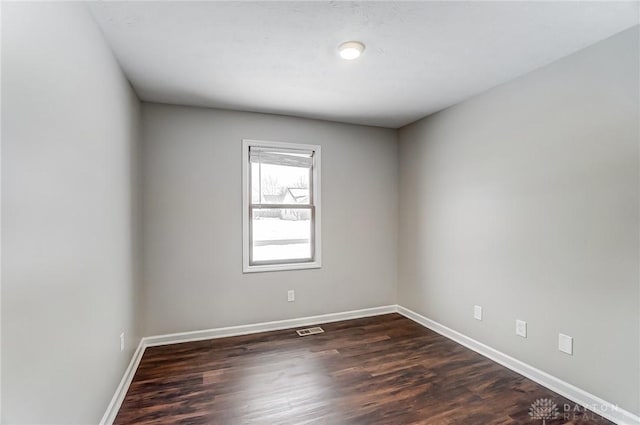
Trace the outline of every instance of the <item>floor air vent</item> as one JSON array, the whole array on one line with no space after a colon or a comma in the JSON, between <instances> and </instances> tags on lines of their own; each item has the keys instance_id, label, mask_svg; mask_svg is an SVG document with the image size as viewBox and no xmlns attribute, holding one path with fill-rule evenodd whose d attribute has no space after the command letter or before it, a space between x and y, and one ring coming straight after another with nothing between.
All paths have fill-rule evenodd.
<instances>
[{"instance_id":1,"label":"floor air vent","mask_svg":"<svg viewBox=\"0 0 640 425\"><path fill-rule=\"evenodd\" d=\"M320 327L311 327L313 328L308 328L295 331L297 332L299 336L305 336L317 334L324 333L324 330Z\"/></svg>"}]
</instances>

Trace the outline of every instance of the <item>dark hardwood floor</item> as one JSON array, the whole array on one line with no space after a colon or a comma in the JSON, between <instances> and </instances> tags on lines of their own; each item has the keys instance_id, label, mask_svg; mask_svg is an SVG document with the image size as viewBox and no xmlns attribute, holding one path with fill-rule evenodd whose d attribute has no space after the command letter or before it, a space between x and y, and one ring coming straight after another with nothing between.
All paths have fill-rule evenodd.
<instances>
[{"instance_id":1,"label":"dark hardwood floor","mask_svg":"<svg viewBox=\"0 0 640 425\"><path fill-rule=\"evenodd\" d=\"M541 398L550 398L559 406L560 417L546 424L612 424L589 411L572 412L564 417L564 403L574 408L574 404L539 385L397 314L324 324L325 334L300 337L292 330L288 330L150 348L146 351L115 422L119 425L132 424L258 424L262 425L301 424L388 424L397 425L420 424L542 424L542 420L529 417L530 404Z\"/></svg>"}]
</instances>

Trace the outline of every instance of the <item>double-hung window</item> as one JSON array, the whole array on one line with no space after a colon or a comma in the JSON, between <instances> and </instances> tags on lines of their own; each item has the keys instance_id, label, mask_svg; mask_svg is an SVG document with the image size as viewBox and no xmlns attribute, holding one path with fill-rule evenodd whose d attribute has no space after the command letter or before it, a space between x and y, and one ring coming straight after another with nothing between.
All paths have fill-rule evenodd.
<instances>
[{"instance_id":1,"label":"double-hung window","mask_svg":"<svg viewBox=\"0 0 640 425\"><path fill-rule=\"evenodd\" d=\"M314 145L248 140L243 141L243 272L251 272L316 268L321 267L320 235L320 146Z\"/></svg>"}]
</instances>

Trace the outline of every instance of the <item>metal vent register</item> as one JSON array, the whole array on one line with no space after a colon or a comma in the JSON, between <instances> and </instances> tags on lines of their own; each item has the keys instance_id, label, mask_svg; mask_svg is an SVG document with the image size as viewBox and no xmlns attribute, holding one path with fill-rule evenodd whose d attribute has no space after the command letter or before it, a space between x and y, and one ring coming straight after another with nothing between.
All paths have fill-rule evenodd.
<instances>
[{"instance_id":1,"label":"metal vent register","mask_svg":"<svg viewBox=\"0 0 640 425\"><path fill-rule=\"evenodd\" d=\"M309 328L298 330L296 331L299 336L305 336L317 334L324 333L324 330L320 327L311 327L313 328Z\"/></svg>"}]
</instances>

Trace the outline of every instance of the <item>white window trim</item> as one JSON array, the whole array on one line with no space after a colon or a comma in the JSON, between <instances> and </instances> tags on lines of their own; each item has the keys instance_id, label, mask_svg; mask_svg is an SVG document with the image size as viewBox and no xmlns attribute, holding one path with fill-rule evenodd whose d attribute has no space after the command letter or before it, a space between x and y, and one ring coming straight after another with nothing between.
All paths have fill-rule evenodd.
<instances>
[{"instance_id":1,"label":"white window trim","mask_svg":"<svg viewBox=\"0 0 640 425\"><path fill-rule=\"evenodd\" d=\"M242 144L242 212L243 234L243 273L310 269L321 268L321 145L315 145L247 139L243 139ZM314 241L315 245L314 256L314 261L301 263L291 263L264 265L249 265L249 258L249 194L249 150L250 146L259 147L307 150L314 150L313 178L312 180L315 211L314 232Z\"/></svg>"}]
</instances>

